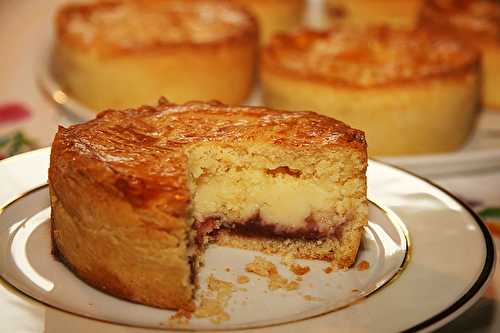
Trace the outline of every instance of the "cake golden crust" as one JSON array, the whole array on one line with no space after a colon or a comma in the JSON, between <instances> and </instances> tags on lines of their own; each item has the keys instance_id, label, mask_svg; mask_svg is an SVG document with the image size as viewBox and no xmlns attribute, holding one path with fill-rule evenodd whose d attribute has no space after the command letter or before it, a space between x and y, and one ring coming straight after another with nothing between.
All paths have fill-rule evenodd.
<instances>
[{"instance_id":1,"label":"cake golden crust","mask_svg":"<svg viewBox=\"0 0 500 333\"><path fill-rule=\"evenodd\" d=\"M370 155L402 155L444 152L459 148L467 139L472 131L479 106L480 72L480 58L478 52L450 36L431 29L399 30L386 27L373 27L362 29L347 27L338 27L328 31L318 32L305 30L297 33L277 36L263 51L261 59L261 76L264 103L269 107L291 110L309 109L340 120L366 132Z\"/></svg>"},{"instance_id":2,"label":"cake golden crust","mask_svg":"<svg viewBox=\"0 0 500 333\"><path fill-rule=\"evenodd\" d=\"M312 171L311 162L318 152L339 158L349 156L349 160L341 160L339 172L334 173L327 167L334 161L327 162L321 154L317 163L328 166L315 172L324 172L318 182L338 178L343 187L339 201L339 223L342 231L335 239L325 240L323 248L315 252L315 240L294 240L292 249L298 257L332 260L346 268L355 261L363 228L367 222L366 181L366 144L363 133L333 119L310 112L284 112L264 108L230 107L217 102L207 103L195 102L177 106L162 99L158 107L144 107L119 111L103 111L93 120L87 123L59 129L52 146L49 180L52 212L52 234L55 253L79 276L90 284L109 293L132 301L164 308L192 308L196 267L195 248L197 221L204 222L204 214L199 219L201 199L193 194L193 188L198 186L198 194L208 181L203 178L211 166L196 167L196 148L208 146L223 149L245 145L251 149L264 145L271 152L281 149L293 160L301 158ZM256 248L251 238L244 239L241 235L231 237L220 233L221 244L282 254L286 246L278 246L279 242L270 240L264 248ZM274 182L294 181L297 176L292 169L289 174L279 167L271 169L269 177ZM228 179L248 162L244 161L232 170L222 170L223 179ZM200 155L198 160L205 163L207 159ZM353 202L344 202L347 197L352 198ZM227 188L222 184L218 189Z\"/></svg>"},{"instance_id":3,"label":"cake golden crust","mask_svg":"<svg viewBox=\"0 0 500 333\"><path fill-rule=\"evenodd\" d=\"M123 108L155 103L158 96L163 95L178 103L194 100L205 100L216 99L229 104L240 104L249 96L254 82L258 48L258 28L255 19L241 6L224 1L206 0L180 0L154 1L108 1L90 4L70 4L62 7L57 16L56 23L57 38L54 49L53 64L54 75L68 94L96 111L111 108Z\"/></svg>"},{"instance_id":4,"label":"cake golden crust","mask_svg":"<svg viewBox=\"0 0 500 333\"><path fill-rule=\"evenodd\" d=\"M147 206L160 192L164 197L167 188L170 199L167 205L174 216L185 216L186 212L184 206L188 199L187 191L183 189L185 181L185 156L180 148L185 145L200 142L233 142L250 140L256 142L267 142L280 146L284 146L310 154L317 148L344 146L361 151L367 148L363 132L352 128L337 120L310 112L297 112L291 113L264 108L238 107L231 107L215 102L209 104L193 102L182 105L171 104L165 101L156 108L145 106L140 108L121 111L105 111L98 114L95 120L66 129L61 127L54 140L52 156L57 156L59 163L53 163L60 167L64 165L59 158L64 158L65 162L79 164L63 166L69 168L83 168L88 172L92 172L101 185L111 191L119 193L135 207ZM168 152L169 158L164 158ZM213 127L216 119L217 126Z\"/></svg>"},{"instance_id":5,"label":"cake golden crust","mask_svg":"<svg viewBox=\"0 0 500 333\"><path fill-rule=\"evenodd\" d=\"M437 77L459 77L479 66L478 53L455 40L432 29L398 30L382 26L377 26L364 29L344 27L321 31L303 30L293 34L280 34L263 50L262 65L264 71L272 71L298 78L352 88L366 88L397 85L416 82Z\"/></svg>"},{"instance_id":6,"label":"cake golden crust","mask_svg":"<svg viewBox=\"0 0 500 333\"><path fill-rule=\"evenodd\" d=\"M125 54L137 52L161 52L180 47L220 47L225 44L240 43L254 39L257 33L257 29L255 19L241 7L224 1L206 0L182 0L150 1L140 0L124 2L111 0L92 4L69 4L61 8L56 19L57 34L59 39L65 43L83 49L93 49L104 54ZM207 11L211 14L206 16Z\"/></svg>"},{"instance_id":7,"label":"cake golden crust","mask_svg":"<svg viewBox=\"0 0 500 333\"><path fill-rule=\"evenodd\" d=\"M446 32L481 51L482 55L483 86L482 101L485 106L496 110L500 110L500 96L498 92L500 89L500 2L492 0L454 0L450 1L434 0L430 0L425 2L420 15L420 23L425 26L433 27L435 29Z\"/></svg>"}]
</instances>

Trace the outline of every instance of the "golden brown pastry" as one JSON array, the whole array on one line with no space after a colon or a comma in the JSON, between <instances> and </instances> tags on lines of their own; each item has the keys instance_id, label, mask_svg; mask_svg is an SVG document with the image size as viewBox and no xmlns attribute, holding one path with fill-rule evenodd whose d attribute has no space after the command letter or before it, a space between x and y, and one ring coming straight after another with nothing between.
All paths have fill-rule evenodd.
<instances>
[{"instance_id":1,"label":"golden brown pastry","mask_svg":"<svg viewBox=\"0 0 500 333\"><path fill-rule=\"evenodd\" d=\"M398 28L410 28L416 25L420 8L423 0L326 0L326 6L330 20L333 25L346 24L361 27L373 25L386 25Z\"/></svg>"},{"instance_id":2,"label":"golden brown pastry","mask_svg":"<svg viewBox=\"0 0 500 333\"><path fill-rule=\"evenodd\" d=\"M366 145L363 133L333 119L310 112L285 112L263 108L231 107L218 103L190 103L182 105L171 104L163 100L158 107L144 107L122 111L105 111L88 123L59 129L52 146L49 179L52 213L52 229L54 252L79 276L90 284L106 292L128 300L164 308L191 307L199 256L207 242L214 240L221 244L302 258L328 260L344 268L353 264L367 220L366 175L367 160Z\"/></svg>"},{"instance_id":3,"label":"golden brown pastry","mask_svg":"<svg viewBox=\"0 0 500 333\"><path fill-rule=\"evenodd\" d=\"M473 128L479 105L479 55L474 51L455 40L431 30L404 31L381 27L358 29L344 27L323 32L304 31L294 34L282 35L274 39L263 51L261 69L263 96L265 104L271 107L289 110L309 109L345 122L365 131L371 155L417 154L450 151L459 147L466 141Z\"/></svg>"},{"instance_id":4,"label":"golden brown pastry","mask_svg":"<svg viewBox=\"0 0 500 333\"><path fill-rule=\"evenodd\" d=\"M91 4L68 4L60 10L57 17L57 39L54 52L54 70L58 80L68 93L92 109L121 108L155 102L158 95L164 95L175 102L183 102L194 99L198 100L217 99L230 104L237 104L245 100L251 91L254 78L258 43L258 28L254 18L240 6L225 2L204 0L145 1L129 1L103 2Z\"/></svg>"},{"instance_id":5,"label":"golden brown pastry","mask_svg":"<svg viewBox=\"0 0 500 333\"><path fill-rule=\"evenodd\" d=\"M270 40L272 36L278 32L284 32L289 31L301 26L303 22L306 4L304 0L230 0L242 5L255 15L258 21L260 28L261 42L266 43Z\"/></svg>"},{"instance_id":6,"label":"golden brown pastry","mask_svg":"<svg viewBox=\"0 0 500 333\"><path fill-rule=\"evenodd\" d=\"M429 25L441 31L452 33L458 38L480 50L482 54L482 75L483 79L482 90L482 99L484 106L496 110L500 110L500 2L492 0L433 0L426 2L421 14L421 24L425 25Z\"/></svg>"}]
</instances>

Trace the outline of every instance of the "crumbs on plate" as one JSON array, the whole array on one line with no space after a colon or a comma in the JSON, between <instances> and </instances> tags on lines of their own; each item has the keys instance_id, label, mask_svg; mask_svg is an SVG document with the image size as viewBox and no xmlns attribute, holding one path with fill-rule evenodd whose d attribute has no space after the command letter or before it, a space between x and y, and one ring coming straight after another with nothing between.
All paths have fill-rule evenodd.
<instances>
[{"instance_id":1,"label":"crumbs on plate","mask_svg":"<svg viewBox=\"0 0 500 333\"><path fill-rule=\"evenodd\" d=\"M357 266L357 270L359 271L363 271L369 269L370 265L366 260L364 260L360 262Z\"/></svg>"},{"instance_id":2,"label":"crumbs on plate","mask_svg":"<svg viewBox=\"0 0 500 333\"><path fill-rule=\"evenodd\" d=\"M172 323L183 324L187 324L192 317L192 312L181 308L182 309L177 310L175 314L170 317L169 321Z\"/></svg>"},{"instance_id":3,"label":"crumbs on plate","mask_svg":"<svg viewBox=\"0 0 500 333\"><path fill-rule=\"evenodd\" d=\"M288 281L288 279L279 274L275 265L271 262L257 255L252 263L247 264L245 268L247 272L251 272L260 276L268 278L268 289L271 290L284 289L290 291L295 290L299 288L298 282L294 281Z\"/></svg>"},{"instance_id":4,"label":"crumbs on plate","mask_svg":"<svg viewBox=\"0 0 500 333\"><path fill-rule=\"evenodd\" d=\"M310 267L308 266L301 266L297 264L293 264L290 266L290 270L295 274L301 276L306 274L310 271Z\"/></svg>"},{"instance_id":5,"label":"crumbs on plate","mask_svg":"<svg viewBox=\"0 0 500 333\"><path fill-rule=\"evenodd\" d=\"M212 275L210 275L207 280L208 287L206 291L203 292L197 305L194 312L182 309L179 309L174 315L170 317L169 322L179 324L187 324L193 315L197 318L207 318L212 324L218 324L225 321L230 320L230 316L225 310L232 295L236 290L236 289L233 283L221 280L216 278Z\"/></svg>"},{"instance_id":6,"label":"crumbs on plate","mask_svg":"<svg viewBox=\"0 0 500 333\"><path fill-rule=\"evenodd\" d=\"M250 281L249 277L244 275L241 275L237 277L237 282L240 284L245 284L249 282Z\"/></svg>"},{"instance_id":7,"label":"crumbs on plate","mask_svg":"<svg viewBox=\"0 0 500 333\"><path fill-rule=\"evenodd\" d=\"M303 298L307 301L323 301L323 299L321 298L310 295L304 295Z\"/></svg>"}]
</instances>

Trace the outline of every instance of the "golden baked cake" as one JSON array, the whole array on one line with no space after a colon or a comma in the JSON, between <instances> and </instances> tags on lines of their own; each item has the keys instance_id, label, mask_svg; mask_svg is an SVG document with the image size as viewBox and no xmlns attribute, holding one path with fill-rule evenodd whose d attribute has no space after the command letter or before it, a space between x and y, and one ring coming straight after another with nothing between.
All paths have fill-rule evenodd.
<instances>
[{"instance_id":1,"label":"golden baked cake","mask_svg":"<svg viewBox=\"0 0 500 333\"><path fill-rule=\"evenodd\" d=\"M458 38L480 50L482 54L482 74L483 78L482 99L484 106L496 110L500 110L500 2L492 0L448 0L444 1L434 0L425 2L425 5L422 10L420 23L424 25L428 25L440 30L452 33Z\"/></svg>"},{"instance_id":2,"label":"golden baked cake","mask_svg":"<svg viewBox=\"0 0 500 333\"><path fill-rule=\"evenodd\" d=\"M263 43L267 43L276 32L284 32L292 30L302 25L305 11L305 0L231 0L246 7L249 11L255 15L258 21L260 29L261 41Z\"/></svg>"},{"instance_id":3,"label":"golden baked cake","mask_svg":"<svg viewBox=\"0 0 500 333\"><path fill-rule=\"evenodd\" d=\"M322 32L306 31L276 37L263 51L261 69L263 96L266 106L289 110L312 110L340 120L366 132L370 155L388 155L417 154L449 151L460 147L468 138L473 128L479 105L479 54L450 37L431 30L419 29L410 31L379 27L360 29L344 27Z\"/></svg>"},{"instance_id":4,"label":"golden baked cake","mask_svg":"<svg viewBox=\"0 0 500 333\"><path fill-rule=\"evenodd\" d=\"M87 4L69 4L60 9L56 22L57 37L54 53L54 71L58 81L70 95L96 111L108 108L121 108L154 103L159 95L164 95L176 102L195 100L217 99L230 104L237 104L245 100L251 91L254 79L258 41L258 28L254 18L244 8L227 2L203 0L145 1L110 1Z\"/></svg>"},{"instance_id":5,"label":"golden baked cake","mask_svg":"<svg viewBox=\"0 0 500 333\"><path fill-rule=\"evenodd\" d=\"M328 260L343 268L351 266L355 259L364 227L367 223L366 173L367 161L366 144L363 133L333 119L310 112L285 112L263 108L233 107L218 103L192 103L177 105L161 100L158 106L99 113L95 121L60 129L53 142L49 173L52 215L53 252L85 281L106 292L128 300L163 308L191 307L199 256L210 240L226 245L301 258Z\"/></svg>"},{"instance_id":6,"label":"golden baked cake","mask_svg":"<svg viewBox=\"0 0 500 333\"><path fill-rule=\"evenodd\" d=\"M335 25L344 24L361 27L373 25L386 25L398 28L410 28L416 25L420 8L423 0L326 0L326 9L330 18L330 22Z\"/></svg>"}]
</instances>

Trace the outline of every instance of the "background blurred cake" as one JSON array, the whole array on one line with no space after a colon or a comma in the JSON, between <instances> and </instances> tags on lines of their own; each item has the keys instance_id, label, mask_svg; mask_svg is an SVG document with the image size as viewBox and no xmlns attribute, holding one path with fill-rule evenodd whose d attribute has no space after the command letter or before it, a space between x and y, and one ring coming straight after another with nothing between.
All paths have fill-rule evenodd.
<instances>
[{"instance_id":1,"label":"background blurred cake","mask_svg":"<svg viewBox=\"0 0 500 333\"><path fill-rule=\"evenodd\" d=\"M261 69L264 103L272 107L290 110L310 109L343 121L366 132L370 155L416 154L449 151L459 147L466 141L473 128L479 105L480 81L480 63L478 53L458 41L433 30L421 29L409 31L377 27L358 29L344 27L323 32L305 31L277 36L263 51Z\"/></svg>"},{"instance_id":2,"label":"background blurred cake","mask_svg":"<svg viewBox=\"0 0 500 333\"><path fill-rule=\"evenodd\" d=\"M423 0L326 0L326 8L331 24L335 25L342 24L346 24L361 27L369 25L379 25L384 24L395 27L408 28L412 27L416 24L420 7Z\"/></svg>"},{"instance_id":3,"label":"background blurred cake","mask_svg":"<svg viewBox=\"0 0 500 333\"><path fill-rule=\"evenodd\" d=\"M283 32L292 30L302 25L306 8L306 0L230 0L244 6L256 16L259 24L262 43L267 43L274 34L278 32Z\"/></svg>"},{"instance_id":4,"label":"background blurred cake","mask_svg":"<svg viewBox=\"0 0 500 333\"><path fill-rule=\"evenodd\" d=\"M136 106L154 102L161 94L176 102L182 102L193 99L202 100L216 99L231 104L237 104L246 99L251 90L254 79L258 41L258 29L254 18L239 6L227 2L183 0L146 1L103 2L88 4L69 4L59 11L56 22L57 34L53 66L58 81L70 95L95 110Z\"/></svg>"},{"instance_id":5,"label":"background blurred cake","mask_svg":"<svg viewBox=\"0 0 500 333\"><path fill-rule=\"evenodd\" d=\"M421 13L421 24L433 26L434 28L451 33L465 42L479 49L482 54L483 82L483 87L482 94L483 104L488 108L500 110L500 1L490 0L431 0L426 1Z\"/></svg>"}]
</instances>

